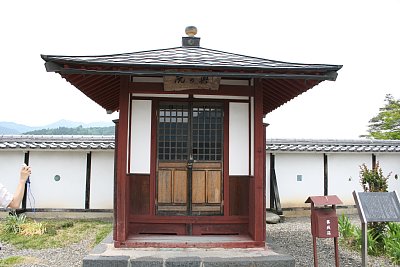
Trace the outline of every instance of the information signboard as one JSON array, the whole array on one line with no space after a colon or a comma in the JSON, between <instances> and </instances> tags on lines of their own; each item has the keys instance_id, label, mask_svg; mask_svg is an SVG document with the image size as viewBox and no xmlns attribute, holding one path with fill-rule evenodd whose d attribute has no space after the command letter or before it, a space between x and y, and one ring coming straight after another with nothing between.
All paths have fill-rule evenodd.
<instances>
[{"instance_id":1,"label":"information signboard","mask_svg":"<svg viewBox=\"0 0 400 267\"><path fill-rule=\"evenodd\" d=\"M400 222L400 204L399 199L396 192L394 191L392 192L353 192L355 199L358 210L360 214L360 218L364 223L373 222Z\"/></svg>"},{"instance_id":2,"label":"information signboard","mask_svg":"<svg viewBox=\"0 0 400 267\"><path fill-rule=\"evenodd\" d=\"M368 232L367 227L368 223L373 222L400 222L400 205L399 198L396 191L390 192L357 192L353 191L353 195L358 211L361 222L362 230L362 247L361 251L362 255L362 267L366 267L368 262L367 257L368 253L367 234Z\"/></svg>"}]
</instances>

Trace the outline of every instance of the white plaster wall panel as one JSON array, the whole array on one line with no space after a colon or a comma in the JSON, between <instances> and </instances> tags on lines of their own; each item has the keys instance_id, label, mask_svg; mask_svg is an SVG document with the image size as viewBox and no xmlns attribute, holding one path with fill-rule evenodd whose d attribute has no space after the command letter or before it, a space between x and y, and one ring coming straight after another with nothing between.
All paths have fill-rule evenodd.
<instances>
[{"instance_id":1,"label":"white plaster wall panel","mask_svg":"<svg viewBox=\"0 0 400 267\"><path fill-rule=\"evenodd\" d=\"M289 208L298 207L309 207L309 204L304 203L309 196L314 196L323 195L324 191L323 174L323 154L291 153L293 154L285 153L275 154L275 167L278 187L282 208L289 207ZM301 182L297 179L301 177Z\"/></svg>"},{"instance_id":2,"label":"white plaster wall panel","mask_svg":"<svg viewBox=\"0 0 400 267\"><path fill-rule=\"evenodd\" d=\"M399 194L400 192L400 155L392 153L393 154L377 154L376 156L376 160L379 161L379 164L383 172L383 175L386 176L391 172L391 174L388 181L389 185L388 191L392 191L396 190ZM396 174L397 174L398 179L394 179Z\"/></svg>"},{"instance_id":3,"label":"white plaster wall panel","mask_svg":"<svg viewBox=\"0 0 400 267\"><path fill-rule=\"evenodd\" d=\"M12 194L14 193L19 181L20 171L21 167L24 162L24 153L21 151L9 151L5 150L0 152L0 182L6 187L8 191Z\"/></svg>"},{"instance_id":4,"label":"white plaster wall panel","mask_svg":"<svg viewBox=\"0 0 400 267\"><path fill-rule=\"evenodd\" d=\"M328 154L328 174L329 178L328 185L328 195L337 195L342 201L344 205L355 205L354 200L352 193L354 190L358 192L362 192L363 190L360 184L359 177L360 167L364 162L370 169L372 162L372 158L371 154L365 153L367 154L357 153L358 154L340 153L336 154L332 153L333 154Z\"/></svg>"},{"instance_id":5,"label":"white plaster wall panel","mask_svg":"<svg viewBox=\"0 0 400 267\"><path fill-rule=\"evenodd\" d=\"M113 209L114 175L114 155L113 151L104 151L100 152L92 152L91 171L90 201L89 205L90 209Z\"/></svg>"},{"instance_id":6,"label":"white plaster wall panel","mask_svg":"<svg viewBox=\"0 0 400 267\"><path fill-rule=\"evenodd\" d=\"M229 175L249 175L249 119L249 103L230 103L229 106Z\"/></svg>"},{"instance_id":7,"label":"white plaster wall panel","mask_svg":"<svg viewBox=\"0 0 400 267\"><path fill-rule=\"evenodd\" d=\"M152 100L132 100L131 128L130 167L130 173L150 174L150 163L151 141L151 114Z\"/></svg>"},{"instance_id":8,"label":"white plaster wall panel","mask_svg":"<svg viewBox=\"0 0 400 267\"><path fill-rule=\"evenodd\" d=\"M42 152L30 151L30 164L33 169L31 177L31 188L35 201L35 208L54 208L77 209L85 209L86 169L86 152L73 151L69 152L59 151L61 152L53 151ZM59 175L61 180L57 181L54 180L55 175ZM27 202L27 208L31 208L28 200Z\"/></svg>"}]
</instances>

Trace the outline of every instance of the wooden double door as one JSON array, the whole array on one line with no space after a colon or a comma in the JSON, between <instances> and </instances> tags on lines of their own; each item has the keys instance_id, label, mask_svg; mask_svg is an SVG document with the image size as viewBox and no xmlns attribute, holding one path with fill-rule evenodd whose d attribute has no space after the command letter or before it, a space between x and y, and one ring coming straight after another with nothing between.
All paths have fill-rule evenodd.
<instances>
[{"instance_id":1,"label":"wooden double door","mask_svg":"<svg viewBox=\"0 0 400 267\"><path fill-rule=\"evenodd\" d=\"M182 102L176 103L160 102L157 112L158 127L157 132L157 179L156 210L158 215L184 215L188 216L199 215L220 215L223 211L223 120L224 113L223 106L218 103L210 103Z\"/></svg>"}]
</instances>

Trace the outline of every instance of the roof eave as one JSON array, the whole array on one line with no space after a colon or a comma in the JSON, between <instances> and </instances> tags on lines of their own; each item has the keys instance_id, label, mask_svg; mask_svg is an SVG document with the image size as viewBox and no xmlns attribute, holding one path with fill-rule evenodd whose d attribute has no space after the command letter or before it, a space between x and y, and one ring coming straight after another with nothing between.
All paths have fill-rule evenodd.
<instances>
[{"instance_id":1,"label":"roof eave","mask_svg":"<svg viewBox=\"0 0 400 267\"><path fill-rule=\"evenodd\" d=\"M80 74L103 75L121 75L144 76L206 76L210 77L251 78L274 79L298 79L321 80L335 81L338 75L336 71L326 71L321 74L304 73L305 70L300 71L296 69L291 73L275 73L267 72L269 69L255 69L258 71L246 72L243 70L238 73L239 68L235 68L236 72L232 71L180 71L175 69L179 66L172 66L173 70L171 69L157 70L98 70L88 69L66 68L54 62L45 62L45 67L47 72L55 72L65 74Z\"/></svg>"}]
</instances>

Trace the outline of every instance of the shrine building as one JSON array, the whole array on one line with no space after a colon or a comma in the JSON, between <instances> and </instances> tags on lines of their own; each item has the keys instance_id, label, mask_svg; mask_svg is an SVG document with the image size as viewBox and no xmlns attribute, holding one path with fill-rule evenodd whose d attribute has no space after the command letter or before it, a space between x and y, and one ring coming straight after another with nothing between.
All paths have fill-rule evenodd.
<instances>
[{"instance_id":1,"label":"shrine building","mask_svg":"<svg viewBox=\"0 0 400 267\"><path fill-rule=\"evenodd\" d=\"M109 112L119 111L119 118L116 122L114 201L114 247L265 247L266 233L265 215L266 207L266 165L265 140L268 135L263 119L266 114L325 80L334 81L341 66L337 65L291 63L258 58L200 47L200 38L196 37L196 27L187 27L188 37L182 37L182 46L172 48L102 56L66 56L42 55L47 72L55 72Z\"/></svg>"}]
</instances>

